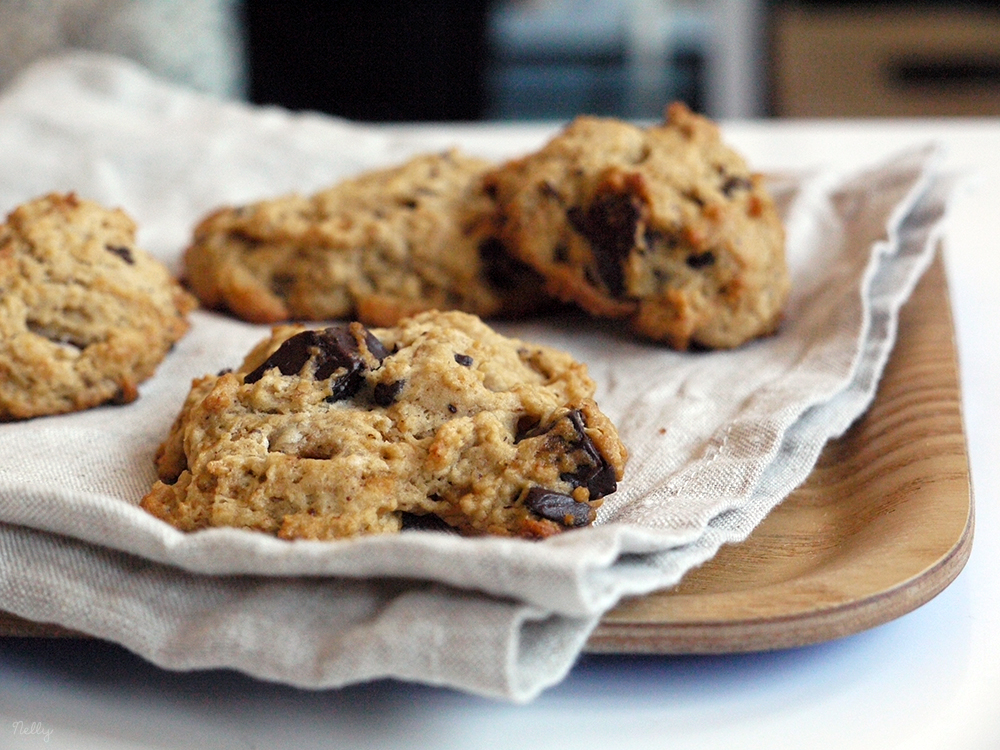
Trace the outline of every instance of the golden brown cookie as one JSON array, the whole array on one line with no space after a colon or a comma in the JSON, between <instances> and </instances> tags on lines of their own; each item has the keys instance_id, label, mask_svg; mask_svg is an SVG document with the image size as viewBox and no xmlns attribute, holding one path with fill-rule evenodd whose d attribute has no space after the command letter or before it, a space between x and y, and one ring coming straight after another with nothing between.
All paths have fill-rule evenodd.
<instances>
[{"instance_id":1,"label":"golden brown cookie","mask_svg":"<svg viewBox=\"0 0 1000 750\"><path fill-rule=\"evenodd\" d=\"M507 254L492 232L493 201L480 190L480 176L491 164L454 151L418 156L400 166L366 173L308 197L293 195L217 211L200 222L185 256L186 280L206 307L225 308L244 319L259 323L356 318L369 325L390 325L406 315L430 309L457 309L483 316L518 315L538 304L540 281L533 271Z\"/></svg>"},{"instance_id":2,"label":"golden brown cookie","mask_svg":"<svg viewBox=\"0 0 1000 750\"><path fill-rule=\"evenodd\" d=\"M0 227L0 419L9 420L75 411L106 403L126 403L138 397L138 384L152 375L168 350L188 329L186 316L196 303L171 276L167 267L135 246L135 223L120 209L111 210L71 194L51 194L31 201L15 209Z\"/></svg>"},{"instance_id":3,"label":"golden brown cookie","mask_svg":"<svg viewBox=\"0 0 1000 750\"><path fill-rule=\"evenodd\" d=\"M789 289L782 224L759 175L751 174L741 156L723 143L716 125L676 102L668 108L665 122L645 129L616 119L580 117L538 151L488 172L485 181L501 212L501 235L508 249L544 275L548 292L563 300L576 302L594 315L626 319L637 333L683 350L693 346L725 349L776 330Z\"/></svg>"},{"instance_id":4,"label":"golden brown cookie","mask_svg":"<svg viewBox=\"0 0 1000 750\"><path fill-rule=\"evenodd\" d=\"M197 379L157 459L159 480L141 503L146 510L185 531L214 526L236 526L292 538L328 539L401 530L405 518L434 519L467 534L496 534L539 538L591 523L602 497L616 490L627 455L614 427L593 402L594 385L582 365L563 352L501 336L474 316L459 312L429 312L401 321L397 327L368 330L356 322L315 330L285 325L250 352L238 370Z\"/></svg>"}]
</instances>

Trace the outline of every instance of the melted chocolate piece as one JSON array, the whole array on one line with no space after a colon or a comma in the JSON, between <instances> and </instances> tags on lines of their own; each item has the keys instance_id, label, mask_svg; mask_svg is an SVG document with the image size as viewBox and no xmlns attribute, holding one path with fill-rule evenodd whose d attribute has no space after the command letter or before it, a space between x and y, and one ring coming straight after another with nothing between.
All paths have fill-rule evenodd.
<instances>
[{"instance_id":1,"label":"melted chocolate piece","mask_svg":"<svg viewBox=\"0 0 1000 750\"><path fill-rule=\"evenodd\" d=\"M700 269L714 264L716 259L714 255L711 251L705 251L705 252L689 255L686 259L686 264L693 269Z\"/></svg>"},{"instance_id":2,"label":"melted chocolate piece","mask_svg":"<svg viewBox=\"0 0 1000 750\"><path fill-rule=\"evenodd\" d=\"M331 402L349 398L357 392L363 383L363 374L366 367L359 350L358 343L350 331L349 326L345 324L318 330L310 330L294 335L286 341L256 369L244 377L244 383L254 383L261 379L266 371L276 367L283 376L297 375L308 361L313 360L314 366L313 378L324 381L338 371L344 371L331 385L332 394L326 400ZM365 341L370 353L380 361L389 355L381 341L365 331Z\"/></svg>"},{"instance_id":3,"label":"melted chocolate piece","mask_svg":"<svg viewBox=\"0 0 1000 750\"><path fill-rule=\"evenodd\" d=\"M532 437L541 434L538 430L540 423L540 419L534 415L524 414L518 420L515 431L514 442L517 443L526 438Z\"/></svg>"},{"instance_id":4,"label":"melted chocolate piece","mask_svg":"<svg viewBox=\"0 0 1000 750\"><path fill-rule=\"evenodd\" d=\"M637 197L629 193L615 193L611 192L595 198L585 212L579 206L567 210L567 216L572 226L589 240L592 248L600 278L610 293L617 298L625 293L623 263L628 257L635 245L636 228L642 216L642 205Z\"/></svg>"},{"instance_id":5,"label":"melted chocolate piece","mask_svg":"<svg viewBox=\"0 0 1000 750\"><path fill-rule=\"evenodd\" d=\"M460 353L456 353L454 356L455 361L460 365L466 367L471 367L473 363L473 358L468 355Z\"/></svg>"},{"instance_id":6,"label":"melted chocolate piece","mask_svg":"<svg viewBox=\"0 0 1000 750\"><path fill-rule=\"evenodd\" d=\"M617 482L614 469L603 457L585 431L585 426L581 412L573 409L567 415L576 432L577 439L572 445L582 453L582 460L574 472L561 474L561 479L576 486L583 486L587 488L592 499L600 498L617 490Z\"/></svg>"},{"instance_id":7,"label":"melted chocolate piece","mask_svg":"<svg viewBox=\"0 0 1000 750\"><path fill-rule=\"evenodd\" d=\"M391 405L395 401L405 384L405 380L399 380L387 383L378 383L374 386L373 393L373 399L377 405L384 407Z\"/></svg>"},{"instance_id":8,"label":"melted chocolate piece","mask_svg":"<svg viewBox=\"0 0 1000 750\"><path fill-rule=\"evenodd\" d=\"M131 251L128 247L122 246L105 245L105 249L123 260L130 265L134 265L135 262Z\"/></svg>"},{"instance_id":9,"label":"melted chocolate piece","mask_svg":"<svg viewBox=\"0 0 1000 750\"><path fill-rule=\"evenodd\" d=\"M516 426L515 443L526 439L554 433L559 425L565 420L569 420L572 430L572 436L558 433L558 450L571 453L576 465L575 471L562 473L559 478L575 487L583 486L588 489L591 499L596 499L615 492L617 488L617 481L614 469L599 451L585 431L585 425L582 414L579 410L573 410L553 424L541 425L536 418L525 415L520 418Z\"/></svg>"},{"instance_id":10,"label":"melted chocolate piece","mask_svg":"<svg viewBox=\"0 0 1000 750\"><path fill-rule=\"evenodd\" d=\"M538 278L537 272L527 265L512 256L501 241L494 237L488 237L481 241L478 247L483 276L491 286L503 292L510 292L516 290L520 286Z\"/></svg>"},{"instance_id":11,"label":"melted chocolate piece","mask_svg":"<svg viewBox=\"0 0 1000 750\"><path fill-rule=\"evenodd\" d=\"M457 534L457 530L435 515L431 514L420 515L408 512L401 512L402 528L403 531L440 531Z\"/></svg>"},{"instance_id":12,"label":"melted chocolate piece","mask_svg":"<svg viewBox=\"0 0 1000 750\"><path fill-rule=\"evenodd\" d=\"M528 491L524 504L529 510L542 517L569 527L586 526L591 520L592 508L585 503L578 502L571 497L567 495L536 486Z\"/></svg>"}]
</instances>

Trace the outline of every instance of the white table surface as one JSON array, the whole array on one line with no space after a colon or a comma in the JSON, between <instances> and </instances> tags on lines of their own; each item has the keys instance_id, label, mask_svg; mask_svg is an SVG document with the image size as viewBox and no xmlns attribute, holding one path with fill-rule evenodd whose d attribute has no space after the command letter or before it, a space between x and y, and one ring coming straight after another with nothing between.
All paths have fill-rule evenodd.
<instances>
[{"instance_id":1,"label":"white table surface","mask_svg":"<svg viewBox=\"0 0 1000 750\"><path fill-rule=\"evenodd\" d=\"M946 227L946 259L960 350L965 421L976 501L977 524L971 559L956 581L934 600L900 619L840 641L777 653L720 657L584 656L565 681L526 706L510 705L441 689L388 681L337 690L310 692L258 682L233 672L167 673L112 645L93 642L0 638L0 748L380 748L477 748L482 747L739 749L750 748L947 748L956 750L1000 748L1000 571L1000 389L995 387L1000 361L1000 120L726 123L726 135L758 168L861 167L907 146L936 140L944 146L944 168L963 175ZM490 127L441 128L442 140L491 138ZM521 137L516 126L503 126L507 137ZM522 135L531 143L538 130L526 126Z\"/></svg>"}]
</instances>

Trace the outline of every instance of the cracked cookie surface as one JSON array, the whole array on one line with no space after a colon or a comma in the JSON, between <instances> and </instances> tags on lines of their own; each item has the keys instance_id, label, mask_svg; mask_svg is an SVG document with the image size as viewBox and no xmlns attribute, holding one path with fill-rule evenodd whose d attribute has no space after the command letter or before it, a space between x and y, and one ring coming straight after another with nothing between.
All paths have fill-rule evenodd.
<instances>
[{"instance_id":1,"label":"cracked cookie surface","mask_svg":"<svg viewBox=\"0 0 1000 750\"><path fill-rule=\"evenodd\" d=\"M172 345L188 330L187 314L195 305L195 300L175 281L162 263L135 246L135 223L121 209L110 209L71 194L49 194L15 208L0 227L0 419L11 420L76 411L106 403L125 403L137 398L139 383L151 376Z\"/></svg>"},{"instance_id":2,"label":"cracked cookie surface","mask_svg":"<svg viewBox=\"0 0 1000 750\"><path fill-rule=\"evenodd\" d=\"M492 232L493 201L480 190L480 176L492 164L454 151L417 156L400 166L367 172L308 197L292 195L216 211L201 221L185 254L185 279L206 307L225 308L245 320L259 323L355 318L369 325L391 325L407 315L431 309L457 309L483 316L516 316L537 305L540 280L532 269L508 255Z\"/></svg>"},{"instance_id":3,"label":"cracked cookie surface","mask_svg":"<svg viewBox=\"0 0 1000 750\"><path fill-rule=\"evenodd\" d=\"M501 235L509 249L544 275L548 292L565 301L573 301L597 316L626 319L637 333L682 350L692 347L729 348L777 329L789 288L782 224L760 176L751 173L742 157L723 143L716 125L676 102L668 108L664 123L645 128L615 119L580 117L538 151L498 167L485 177L487 189L496 198L501 214Z\"/></svg>"},{"instance_id":4,"label":"cracked cookie surface","mask_svg":"<svg viewBox=\"0 0 1000 750\"><path fill-rule=\"evenodd\" d=\"M284 325L251 351L237 370L197 379L157 458L159 479L141 503L146 510L186 532L212 526L235 526L293 538L326 539L400 531L407 519L442 524L468 535L490 534L541 538L591 523L602 497L616 490L628 455L611 423L593 401L594 385L583 366L563 352L501 336L474 316L459 312L427 312L402 321L395 327L369 330L356 321L316 330Z\"/></svg>"}]
</instances>

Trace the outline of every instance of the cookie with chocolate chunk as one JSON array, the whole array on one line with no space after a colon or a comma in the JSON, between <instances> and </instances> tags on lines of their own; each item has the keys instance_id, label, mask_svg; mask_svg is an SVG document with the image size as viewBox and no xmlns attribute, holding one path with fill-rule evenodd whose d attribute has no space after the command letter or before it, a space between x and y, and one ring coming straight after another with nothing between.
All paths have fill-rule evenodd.
<instances>
[{"instance_id":1,"label":"cookie with chocolate chunk","mask_svg":"<svg viewBox=\"0 0 1000 750\"><path fill-rule=\"evenodd\" d=\"M484 181L499 205L505 246L544 275L548 291L565 301L574 301L594 315L624 319L640 334L682 350L690 347L729 348L777 329L789 288L782 224L760 176L751 173L742 157L723 143L716 125L676 102L667 109L665 123L645 128L614 119L579 117L539 151L491 170Z\"/></svg>"},{"instance_id":2,"label":"cookie with chocolate chunk","mask_svg":"<svg viewBox=\"0 0 1000 750\"><path fill-rule=\"evenodd\" d=\"M591 523L603 496L615 491L627 456L612 424L593 401L594 385L582 365L563 352L501 336L472 314L434 311L403 320L395 327L369 330L356 321L316 330L295 326L279 326L236 370L197 379L157 458L159 479L141 503L145 510L187 532L211 526L233 526L266 532L285 538L329 539L402 530L405 519L428 521L471 535L492 534L540 538Z\"/></svg>"},{"instance_id":3,"label":"cookie with chocolate chunk","mask_svg":"<svg viewBox=\"0 0 1000 750\"><path fill-rule=\"evenodd\" d=\"M391 325L404 316L431 309L457 309L483 316L515 316L537 305L540 280L530 268L508 255L492 231L493 203L480 189L479 179L490 163L453 151L418 156L397 167L367 172L309 197L292 195L214 212L199 223L184 258L186 280L205 306L226 309L246 320L259 323L355 318L369 325Z\"/></svg>"},{"instance_id":4,"label":"cookie with chocolate chunk","mask_svg":"<svg viewBox=\"0 0 1000 750\"><path fill-rule=\"evenodd\" d=\"M71 194L48 194L15 208L0 227L0 421L76 411L106 403L126 403L138 397L138 384L152 375L163 357L188 328L187 314L196 304L161 262L136 247L135 224L122 210L107 208Z\"/></svg>"}]
</instances>

